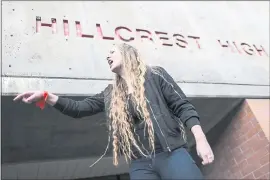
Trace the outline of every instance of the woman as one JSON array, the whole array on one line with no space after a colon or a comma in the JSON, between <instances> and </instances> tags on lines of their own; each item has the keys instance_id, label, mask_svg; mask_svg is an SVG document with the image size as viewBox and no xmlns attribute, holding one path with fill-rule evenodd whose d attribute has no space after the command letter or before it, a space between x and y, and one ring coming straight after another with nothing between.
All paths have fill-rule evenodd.
<instances>
[{"instance_id":1,"label":"woman","mask_svg":"<svg viewBox=\"0 0 270 180\"><path fill-rule=\"evenodd\" d=\"M202 164L205 165L213 162L214 156L210 146L201 128L198 115L195 109L186 98L180 87L176 84L171 76L162 67L149 67L142 60L134 47L126 44L121 44L113 47L108 56L107 59L111 71L115 73L115 78L114 83L109 85L100 93L80 101L59 97L53 94L42 91L26 92L18 95L14 100L22 99L23 102L28 103L43 101L52 106L64 114L75 118L79 118L92 115L105 110L108 119L109 139L112 135L113 153L113 164L117 165L120 154L123 154L127 162L130 162L130 179L202 179L203 177L199 169L192 158L186 150L187 145L184 125L191 130L195 138L197 151L202 160Z\"/></svg>"}]
</instances>

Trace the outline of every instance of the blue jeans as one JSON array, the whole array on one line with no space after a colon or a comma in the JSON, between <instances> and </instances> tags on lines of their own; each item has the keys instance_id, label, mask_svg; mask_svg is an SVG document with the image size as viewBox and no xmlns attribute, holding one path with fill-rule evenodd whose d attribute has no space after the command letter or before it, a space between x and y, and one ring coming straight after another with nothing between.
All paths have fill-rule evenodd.
<instances>
[{"instance_id":1,"label":"blue jeans","mask_svg":"<svg viewBox=\"0 0 270 180\"><path fill-rule=\"evenodd\" d=\"M171 152L164 152L156 154L154 158L143 158L132 161L130 167L130 180L139 179L154 179L158 180L167 179L204 179L202 174L195 162L190 155L188 151L184 148L179 148Z\"/></svg>"}]
</instances>

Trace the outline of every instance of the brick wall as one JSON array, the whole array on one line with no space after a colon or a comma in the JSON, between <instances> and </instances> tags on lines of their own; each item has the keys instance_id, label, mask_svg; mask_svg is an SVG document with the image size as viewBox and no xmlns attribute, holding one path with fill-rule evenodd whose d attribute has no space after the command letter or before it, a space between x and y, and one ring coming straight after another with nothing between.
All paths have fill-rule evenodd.
<instances>
[{"instance_id":1,"label":"brick wall","mask_svg":"<svg viewBox=\"0 0 270 180\"><path fill-rule=\"evenodd\" d=\"M269 142L265 134L253 113L247 101L243 101L245 102L239 108L233 116L224 121L230 121L227 126L228 127L223 127L224 130L222 134L218 139L215 144L211 145L215 154L215 162L211 165L206 166L202 167L202 170L207 179L269 179Z\"/></svg>"}]
</instances>

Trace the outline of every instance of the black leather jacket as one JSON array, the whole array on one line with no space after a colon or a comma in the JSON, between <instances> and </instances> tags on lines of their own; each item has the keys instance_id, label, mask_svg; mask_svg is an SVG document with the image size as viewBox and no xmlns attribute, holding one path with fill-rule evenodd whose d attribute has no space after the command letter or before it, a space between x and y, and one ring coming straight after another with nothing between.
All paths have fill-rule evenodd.
<instances>
[{"instance_id":1,"label":"black leather jacket","mask_svg":"<svg viewBox=\"0 0 270 180\"><path fill-rule=\"evenodd\" d=\"M189 129L195 125L200 125L199 117L193 105L187 100L185 95L179 86L175 82L172 77L168 74L164 68L155 66L156 67L148 67L145 84L145 93L148 109L150 113L150 117L153 123L154 130L164 151L170 151L186 144L179 127L184 124ZM76 101L68 98L60 97L54 107L64 114L75 118L79 118L92 115L100 112L105 111L108 118L112 86L113 85L109 85L100 93L80 101Z\"/></svg>"}]
</instances>

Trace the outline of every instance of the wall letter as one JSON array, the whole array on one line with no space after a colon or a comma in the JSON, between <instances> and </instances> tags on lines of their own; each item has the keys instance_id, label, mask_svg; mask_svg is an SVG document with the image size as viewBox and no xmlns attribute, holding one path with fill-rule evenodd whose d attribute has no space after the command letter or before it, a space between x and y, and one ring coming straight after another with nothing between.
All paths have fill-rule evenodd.
<instances>
[{"instance_id":1,"label":"wall letter","mask_svg":"<svg viewBox=\"0 0 270 180\"><path fill-rule=\"evenodd\" d=\"M132 32L129 28L121 26L119 28L118 26L115 30L115 33L117 37L121 40L126 41L124 42L129 42L135 39L133 38L135 37L131 37L128 39L126 39L121 36L119 32L121 29L124 29L130 32Z\"/></svg>"},{"instance_id":2,"label":"wall letter","mask_svg":"<svg viewBox=\"0 0 270 180\"><path fill-rule=\"evenodd\" d=\"M262 53L260 52L264 52L267 57L268 55L262 46L261 45L261 49L259 49L254 45L252 46L254 46L256 51L257 51L260 56L262 56Z\"/></svg>"},{"instance_id":3,"label":"wall letter","mask_svg":"<svg viewBox=\"0 0 270 180\"><path fill-rule=\"evenodd\" d=\"M144 38L148 39L153 42L152 35L150 31L141 29L136 29L137 35L140 36L142 42L143 37ZM148 34L149 35L140 35L139 31L140 32L144 32Z\"/></svg>"},{"instance_id":4,"label":"wall letter","mask_svg":"<svg viewBox=\"0 0 270 180\"><path fill-rule=\"evenodd\" d=\"M234 52L233 47L228 43L230 42L226 41L227 45L221 44L220 40L218 40L218 41L222 48L223 47L230 47L231 51Z\"/></svg>"},{"instance_id":5,"label":"wall letter","mask_svg":"<svg viewBox=\"0 0 270 180\"><path fill-rule=\"evenodd\" d=\"M47 23L41 23L41 18L40 16L36 16L36 32L39 33L40 31L41 26L45 26L50 27L52 28L52 32L54 35L57 31L56 23L56 19L55 18L51 18L51 22L52 22L51 24Z\"/></svg>"},{"instance_id":6,"label":"wall letter","mask_svg":"<svg viewBox=\"0 0 270 180\"><path fill-rule=\"evenodd\" d=\"M198 39L200 39L200 37L190 36L187 37L190 38L195 39L197 45L199 49L201 49L200 46L199 41L198 43Z\"/></svg>"},{"instance_id":7,"label":"wall letter","mask_svg":"<svg viewBox=\"0 0 270 180\"><path fill-rule=\"evenodd\" d=\"M251 50L251 46L246 43L241 43L241 45L243 49L247 54L252 55L254 54L254 50L252 48ZM250 48L247 50L251 51L249 52L247 51L244 46L248 46Z\"/></svg>"},{"instance_id":8,"label":"wall letter","mask_svg":"<svg viewBox=\"0 0 270 180\"><path fill-rule=\"evenodd\" d=\"M76 33L78 37L83 37L92 38L95 36L92 35L82 34L82 29L81 25L79 21L75 21L76 25Z\"/></svg>"},{"instance_id":9,"label":"wall letter","mask_svg":"<svg viewBox=\"0 0 270 180\"><path fill-rule=\"evenodd\" d=\"M162 40L169 40L169 38L168 37L160 36L159 35L159 39ZM167 35L167 33L163 32L156 31L154 32L158 35L162 34L163 35ZM173 44L164 43L164 41L161 42L163 42L162 45L167 46L173 46Z\"/></svg>"},{"instance_id":10,"label":"wall letter","mask_svg":"<svg viewBox=\"0 0 270 180\"><path fill-rule=\"evenodd\" d=\"M100 25L101 24L96 24L97 30L102 39L110 40L114 40L114 37L107 37L103 35L102 29Z\"/></svg>"},{"instance_id":11,"label":"wall letter","mask_svg":"<svg viewBox=\"0 0 270 180\"><path fill-rule=\"evenodd\" d=\"M184 44L181 44L177 42L176 42L177 45L182 48L186 48L188 44L187 41L183 40L184 38L184 36L180 34L174 34L173 37L176 37L176 39L178 41ZM178 38L177 37L183 38L181 39Z\"/></svg>"},{"instance_id":12,"label":"wall letter","mask_svg":"<svg viewBox=\"0 0 270 180\"><path fill-rule=\"evenodd\" d=\"M64 36L67 37L69 36L69 27L68 20L63 20Z\"/></svg>"},{"instance_id":13,"label":"wall letter","mask_svg":"<svg viewBox=\"0 0 270 180\"><path fill-rule=\"evenodd\" d=\"M240 54L242 53L237 46L235 42L233 42L234 45L237 50Z\"/></svg>"}]
</instances>

